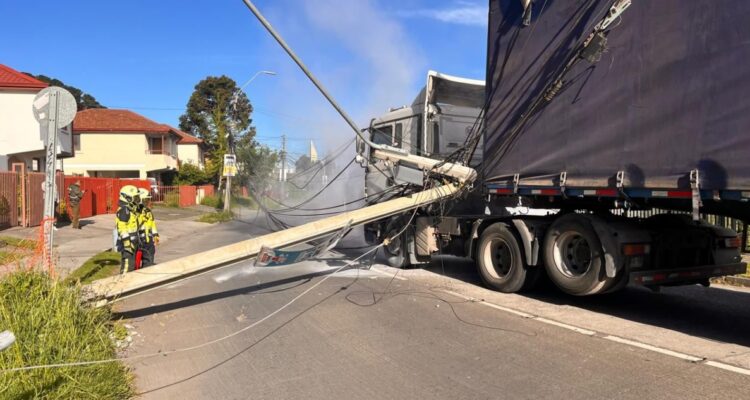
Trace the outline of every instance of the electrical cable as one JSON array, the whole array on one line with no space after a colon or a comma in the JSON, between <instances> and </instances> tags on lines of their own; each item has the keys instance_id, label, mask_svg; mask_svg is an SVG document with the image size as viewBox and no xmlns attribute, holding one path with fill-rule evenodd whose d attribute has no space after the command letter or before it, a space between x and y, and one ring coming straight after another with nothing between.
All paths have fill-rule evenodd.
<instances>
[{"instance_id":1,"label":"electrical cable","mask_svg":"<svg viewBox=\"0 0 750 400\"><path fill-rule=\"evenodd\" d=\"M175 349L161 352L138 355L126 357L97 360L37 365L4 369L0 370L0 373L6 373L32 370L92 365L123 361L130 361L198 350L229 339L257 326L271 318L287 308L339 272L352 265L369 254L374 252L399 236L405 231L413 220L420 208L416 207L410 219L399 232L392 235L376 245L371 249L352 260L337 268L307 289L277 309L249 325L224 336L192 346ZM425 189L428 185L429 184L425 184Z\"/></svg>"}]
</instances>

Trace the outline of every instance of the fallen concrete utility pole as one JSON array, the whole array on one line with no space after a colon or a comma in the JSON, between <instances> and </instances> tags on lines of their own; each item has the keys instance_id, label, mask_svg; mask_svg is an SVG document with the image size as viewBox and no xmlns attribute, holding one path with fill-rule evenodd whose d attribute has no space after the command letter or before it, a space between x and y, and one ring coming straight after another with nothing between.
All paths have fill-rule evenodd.
<instances>
[{"instance_id":1,"label":"fallen concrete utility pole","mask_svg":"<svg viewBox=\"0 0 750 400\"><path fill-rule=\"evenodd\" d=\"M458 179L461 182L473 182L477 174L475 170L469 167L451 163L443 163L430 158L418 156L410 154L402 154L381 150L374 150L373 155L376 158L397 163L411 164L421 169L448 176Z\"/></svg>"},{"instance_id":2,"label":"fallen concrete utility pole","mask_svg":"<svg viewBox=\"0 0 750 400\"><path fill-rule=\"evenodd\" d=\"M353 226L363 224L408 211L449 197L458 191L459 187L452 183L403 197L355 210L240 242L199 253L114 277L98 280L88 285L89 300L99 300L99 306L119 297L130 295L227 264L241 260L256 257L262 246L278 248L302 243L337 232L348 225Z\"/></svg>"}]
</instances>

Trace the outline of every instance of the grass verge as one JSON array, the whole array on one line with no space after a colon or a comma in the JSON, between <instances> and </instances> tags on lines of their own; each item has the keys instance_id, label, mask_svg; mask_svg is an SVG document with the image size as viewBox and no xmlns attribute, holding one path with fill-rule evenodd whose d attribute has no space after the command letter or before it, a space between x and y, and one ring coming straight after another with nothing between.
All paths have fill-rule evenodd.
<instances>
[{"instance_id":1,"label":"grass verge","mask_svg":"<svg viewBox=\"0 0 750 400\"><path fill-rule=\"evenodd\" d=\"M11 263L19 260L24 257L16 252L10 252L2 250L0 250L0 265L10 264Z\"/></svg>"},{"instance_id":2,"label":"grass verge","mask_svg":"<svg viewBox=\"0 0 750 400\"><path fill-rule=\"evenodd\" d=\"M232 196L233 205L238 206L245 207L251 209L256 209L258 208L257 204L252 198L248 197L236 196Z\"/></svg>"},{"instance_id":3,"label":"grass verge","mask_svg":"<svg viewBox=\"0 0 750 400\"><path fill-rule=\"evenodd\" d=\"M218 212L207 213L202 215L198 220L198 222L211 223L211 224L216 223L220 223L229 221L233 219L233 213L230 211L216 211Z\"/></svg>"},{"instance_id":4,"label":"grass verge","mask_svg":"<svg viewBox=\"0 0 750 400\"><path fill-rule=\"evenodd\" d=\"M0 369L37 365L108 359L116 357L115 347L112 338L115 334L110 312L107 308L93 308L82 303L79 285L71 286L62 284L39 272L20 271L0 277L0 327L12 331L17 338L15 343L0 353ZM0 374L0 398L89 399L122 399L132 397L132 377L121 361L84 366L40 369Z\"/></svg>"},{"instance_id":5,"label":"grass verge","mask_svg":"<svg viewBox=\"0 0 750 400\"><path fill-rule=\"evenodd\" d=\"M65 282L71 284L76 283L87 284L96 280L116 275L119 271L121 262L119 253L110 251L104 251L90 258L79 267L73 271L66 277Z\"/></svg>"},{"instance_id":6,"label":"grass verge","mask_svg":"<svg viewBox=\"0 0 750 400\"><path fill-rule=\"evenodd\" d=\"M37 241L29 239L22 239L14 237L8 236L0 236L0 242L3 242L9 246L30 250L34 250L37 245Z\"/></svg>"}]
</instances>

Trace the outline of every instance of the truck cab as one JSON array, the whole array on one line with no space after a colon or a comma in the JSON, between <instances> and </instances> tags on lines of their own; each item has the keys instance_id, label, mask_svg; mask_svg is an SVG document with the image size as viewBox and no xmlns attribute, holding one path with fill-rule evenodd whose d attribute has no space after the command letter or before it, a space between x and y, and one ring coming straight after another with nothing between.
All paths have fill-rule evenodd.
<instances>
[{"instance_id":1,"label":"truck cab","mask_svg":"<svg viewBox=\"0 0 750 400\"><path fill-rule=\"evenodd\" d=\"M410 106L391 108L384 114L371 120L365 133L373 143L386 146L407 153L441 160L463 146L469 134L480 127L481 113L485 100L485 81L452 76L429 70L425 84ZM358 159L365 169L365 195L367 204L373 204L398 196L402 189L424 186L425 171L373 157L371 148L359 139L357 145ZM417 257L413 234L405 234L385 248L391 265L401 266L429 261L429 257ZM369 243L379 242L396 228L404 225L401 216L365 225L365 237ZM482 149L480 144L470 162L470 166L480 165L482 158ZM409 247L409 251L402 251L401 246Z\"/></svg>"},{"instance_id":2,"label":"truck cab","mask_svg":"<svg viewBox=\"0 0 750 400\"><path fill-rule=\"evenodd\" d=\"M470 79L447 75L434 71L428 71L426 83L410 106L392 107L384 114L371 120L366 134L373 143L401 150L407 153L437 159L443 159L463 145L469 133L479 125L479 117L484 104L484 81ZM361 139L357 145L360 162L365 168L365 194L368 198L368 203L382 201L383 192L403 184L422 185L421 171L410 170L402 167L393 169L384 160L375 160L371 155L371 150ZM478 165L482 158L482 149L479 145L469 165Z\"/></svg>"}]
</instances>

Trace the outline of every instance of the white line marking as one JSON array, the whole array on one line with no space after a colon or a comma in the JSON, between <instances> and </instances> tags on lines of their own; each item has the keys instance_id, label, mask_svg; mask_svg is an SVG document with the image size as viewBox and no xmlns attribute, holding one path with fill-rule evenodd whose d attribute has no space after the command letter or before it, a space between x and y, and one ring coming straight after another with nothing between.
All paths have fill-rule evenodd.
<instances>
[{"instance_id":1,"label":"white line marking","mask_svg":"<svg viewBox=\"0 0 750 400\"><path fill-rule=\"evenodd\" d=\"M483 300L479 300L478 303L479 304L492 308L500 310L517 315L524 318L530 319L534 319L535 317L534 315L519 311L509 308L497 305L496 304L487 302Z\"/></svg>"},{"instance_id":2,"label":"white line marking","mask_svg":"<svg viewBox=\"0 0 750 400\"><path fill-rule=\"evenodd\" d=\"M535 317L534 319L541 322L552 325L571 330L584 335L592 336L596 335L596 332L589 330L570 325L562 323L557 321L551 320L541 317Z\"/></svg>"},{"instance_id":3,"label":"white line marking","mask_svg":"<svg viewBox=\"0 0 750 400\"><path fill-rule=\"evenodd\" d=\"M603 337L604 339L648 350L693 362L698 362L704 360L701 358L654 346L630 340L615 336L608 335Z\"/></svg>"},{"instance_id":4,"label":"white line marking","mask_svg":"<svg viewBox=\"0 0 750 400\"><path fill-rule=\"evenodd\" d=\"M744 375L750 376L750 369L748 369L720 362L707 360L704 358L694 356L627 339L616 336L607 335L600 338L622 344L635 347L692 362L706 365L732 372ZM441 290L442 292L492 308L507 312L529 319L556 326L592 337L596 337L597 332L577 327L512 309L471 297L449 290Z\"/></svg>"},{"instance_id":5,"label":"white line marking","mask_svg":"<svg viewBox=\"0 0 750 400\"><path fill-rule=\"evenodd\" d=\"M750 369L747 369L715 361L706 361L705 364L714 367L741 374L750 376Z\"/></svg>"},{"instance_id":6,"label":"white line marking","mask_svg":"<svg viewBox=\"0 0 750 400\"><path fill-rule=\"evenodd\" d=\"M535 318L535 316L524 312L501 306L491 303L485 301L480 299L476 299L468 296L466 296L460 293L448 290L442 290L442 292L453 295L457 297L483 305L492 308L511 313L520 316L524 318Z\"/></svg>"}]
</instances>

